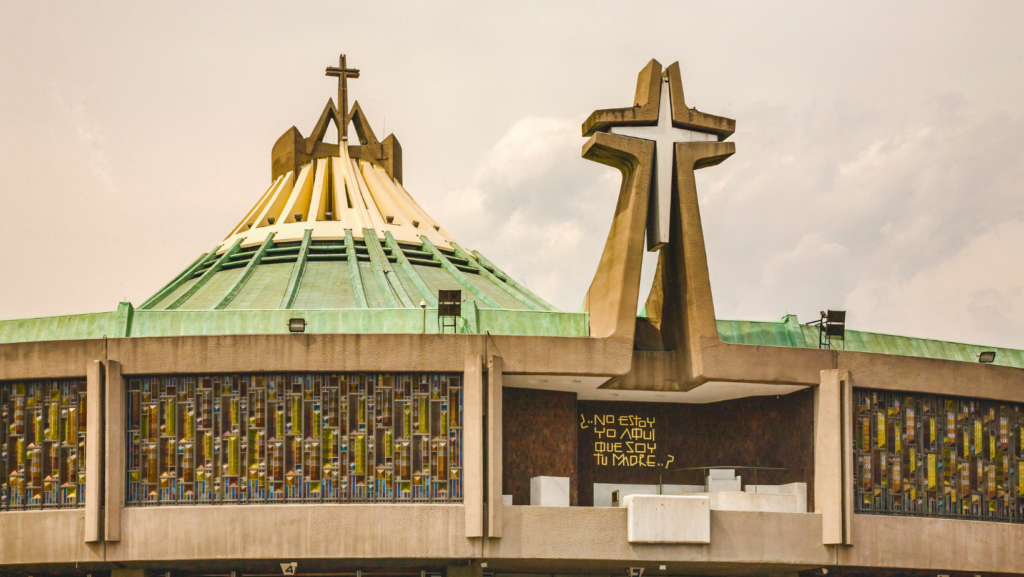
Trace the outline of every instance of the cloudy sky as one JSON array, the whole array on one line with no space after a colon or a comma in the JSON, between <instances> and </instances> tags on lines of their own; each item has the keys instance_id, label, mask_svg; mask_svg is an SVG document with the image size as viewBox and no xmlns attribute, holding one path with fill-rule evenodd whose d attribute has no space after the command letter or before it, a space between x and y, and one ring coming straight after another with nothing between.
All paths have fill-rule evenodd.
<instances>
[{"instance_id":1,"label":"cloudy sky","mask_svg":"<svg viewBox=\"0 0 1024 577\"><path fill-rule=\"evenodd\" d=\"M772 320L791 312L808 322L823 308L847 309L851 328L1024 348L1024 34L1024 2L785 3L519 2L495 9L480 3L219 2L215 3L0 2L0 319L113 309L124 298L138 305L226 234L270 184L270 146L292 124L307 135L337 84L322 74L343 50L363 75L349 86L380 136L394 132L403 145L405 186L453 234L563 309L577 310L603 248L619 183L617 171L580 159L580 123L593 109L631 105L637 72L651 59L680 62L688 105L737 119L736 156L697 176L718 318Z\"/></svg>"}]
</instances>

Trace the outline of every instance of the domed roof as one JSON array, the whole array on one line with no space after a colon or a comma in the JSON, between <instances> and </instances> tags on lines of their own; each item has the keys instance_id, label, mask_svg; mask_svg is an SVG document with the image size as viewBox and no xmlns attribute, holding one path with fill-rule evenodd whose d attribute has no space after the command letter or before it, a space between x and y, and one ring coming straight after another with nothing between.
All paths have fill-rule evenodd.
<instances>
[{"instance_id":1,"label":"domed roof","mask_svg":"<svg viewBox=\"0 0 1024 577\"><path fill-rule=\"evenodd\" d=\"M143 304L139 311L295 309L416 309L424 302L431 308L436 307L440 290L461 290L464 301L472 301L478 308L550 312L558 310L503 272L480 253L463 247L415 201L401 183L401 148L394 134L379 143L357 101L343 120L332 100L328 102L311 136L306 139L294 126L280 138L273 148L273 182L217 247L205 254ZM323 142L331 121L339 127L340 144ZM360 144L349 146L347 128L350 122L355 128ZM359 73L342 65L328 74L344 71L341 80ZM339 101L347 100L347 91L339 90Z\"/></svg>"}]
</instances>

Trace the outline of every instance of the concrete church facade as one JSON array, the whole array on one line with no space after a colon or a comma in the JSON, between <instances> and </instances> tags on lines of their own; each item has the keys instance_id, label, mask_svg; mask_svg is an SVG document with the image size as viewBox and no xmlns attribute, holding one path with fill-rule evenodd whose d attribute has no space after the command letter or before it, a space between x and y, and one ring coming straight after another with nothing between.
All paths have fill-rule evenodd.
<instances>
[{"instance_id":1,"label":"concrete church facade","mask_svg":"<svg viewBox=\"0 0 1024 577\"><path fill-rule=\"evenodd\" d=\"M583 157L621 170L622 184L604 251L580 313L559 311L480 253L464 247L423 209L402 185L402 149L394 134L379 142L357 101L349 108L347 79L360 76L343 58L326 72L339 80L338 106L329 100L310 137L291 127L272 148L272 184L225 238L138 307L125 302L112 312L0 322L0 572L27 575L350 575L355 576L750 575L779 574L900 575L1020 573L1024 563L1024 352L846 330L842 348L790 315L777 322L725 321L715 316L694 173L734 155L735 121L697 111L685 102L679 66L650 61L640 72L633 106L595 111L583 125ZM637 317L643 251L660 251L655 283ZM331 121L339 127L340 144L323 142ZM977 363L982 352L995 352L994 362Z\"/></svg>"}]
</instances>

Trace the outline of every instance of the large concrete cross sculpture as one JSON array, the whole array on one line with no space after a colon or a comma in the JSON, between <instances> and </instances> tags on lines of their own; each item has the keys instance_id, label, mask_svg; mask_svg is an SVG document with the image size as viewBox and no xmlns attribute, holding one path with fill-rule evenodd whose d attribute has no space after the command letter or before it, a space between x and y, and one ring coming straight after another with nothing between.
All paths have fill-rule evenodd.
<instances>
[{"instance_id":1,"label":"large concrete cross sculpture","mask_svg":"<svg viewBox=\"0 0 1024 577\"><path fill-rule=\"evenodd\" d=\"M690 375L700 374L700 367L689 367L689 346L719 343L710 286L694 176L694 170L722 162L736 151L733 143L723 141L735 132L735 120L699 112L686 107L678 63L671 64L663 73L661 64L652 59L639 75L633 107L597 110L583 124L583 135L591 138L583 147L583 157L621 170L623 177L618 202L606 246L583 307L590 313L591 336L630 339L639 350L676 351L685 356L676 357L679 383L690 380ZM652 335L636 335L640 274L643 257L645 232L648 250L659 250L658 270L647 306L644 326Z\"/></svg>"},{"instance_id":2,"label":"large concrete cross sculpture","mask_svg":"<svg viewBox=\"0 0 1024 577\"><path fill-rule=\"evenodd\" d=\"M700 132L674 126L672 116L672 103L668 76L662 76L660 84L660 100L657 124L653 126L623 125L612 125L608 132L655 142L654 160L651 176L651 185L646 234L648 251L659 251L669 240L669 224L673 184L672 180L675 142L715 142L719 139L717 134L708 132Z\"/></svg>"}]
</instances>

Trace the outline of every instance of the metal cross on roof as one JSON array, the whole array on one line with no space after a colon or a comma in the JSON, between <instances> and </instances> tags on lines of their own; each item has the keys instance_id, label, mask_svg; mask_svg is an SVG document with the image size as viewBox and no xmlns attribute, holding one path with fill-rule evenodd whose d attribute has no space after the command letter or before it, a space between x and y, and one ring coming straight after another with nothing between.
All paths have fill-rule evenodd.
<instances>
[{"instance_id":1,"label":"metal cross on roof","mask_svg":"<svg viewBox=\"0 0 1024 577\"><path fill-rule=\"evenodd\" d=\"M339 67L326 67L326 75L332 77L338 77L339 81L338 92L338 103L341 120L341 125L339 128L339 137L341 141L347 141L348 113L349 115L347 92L347 77L355 78L359 78L359 70L347 68L345 54L341 54L339 60Z\"/></svg>"},{"instance_id":2,"label":"metal cross on roof","mask_svg":"<svg viewBox=\"0 0 1024 577\"><path fill-rule=\"evenodd\" d=\"M653 251L660 250L669 240L669 229L672 193L675 142L686 142L718 141L718 135L694 131L674 127L672 121L671 97L669 87L669 77L662 77L658 121L657 126L613 126L608 130L612 133L656 142L655 163L652 168L650 203L649 201L647 232L649 250Z\"/></svg>"}]
</instances>

